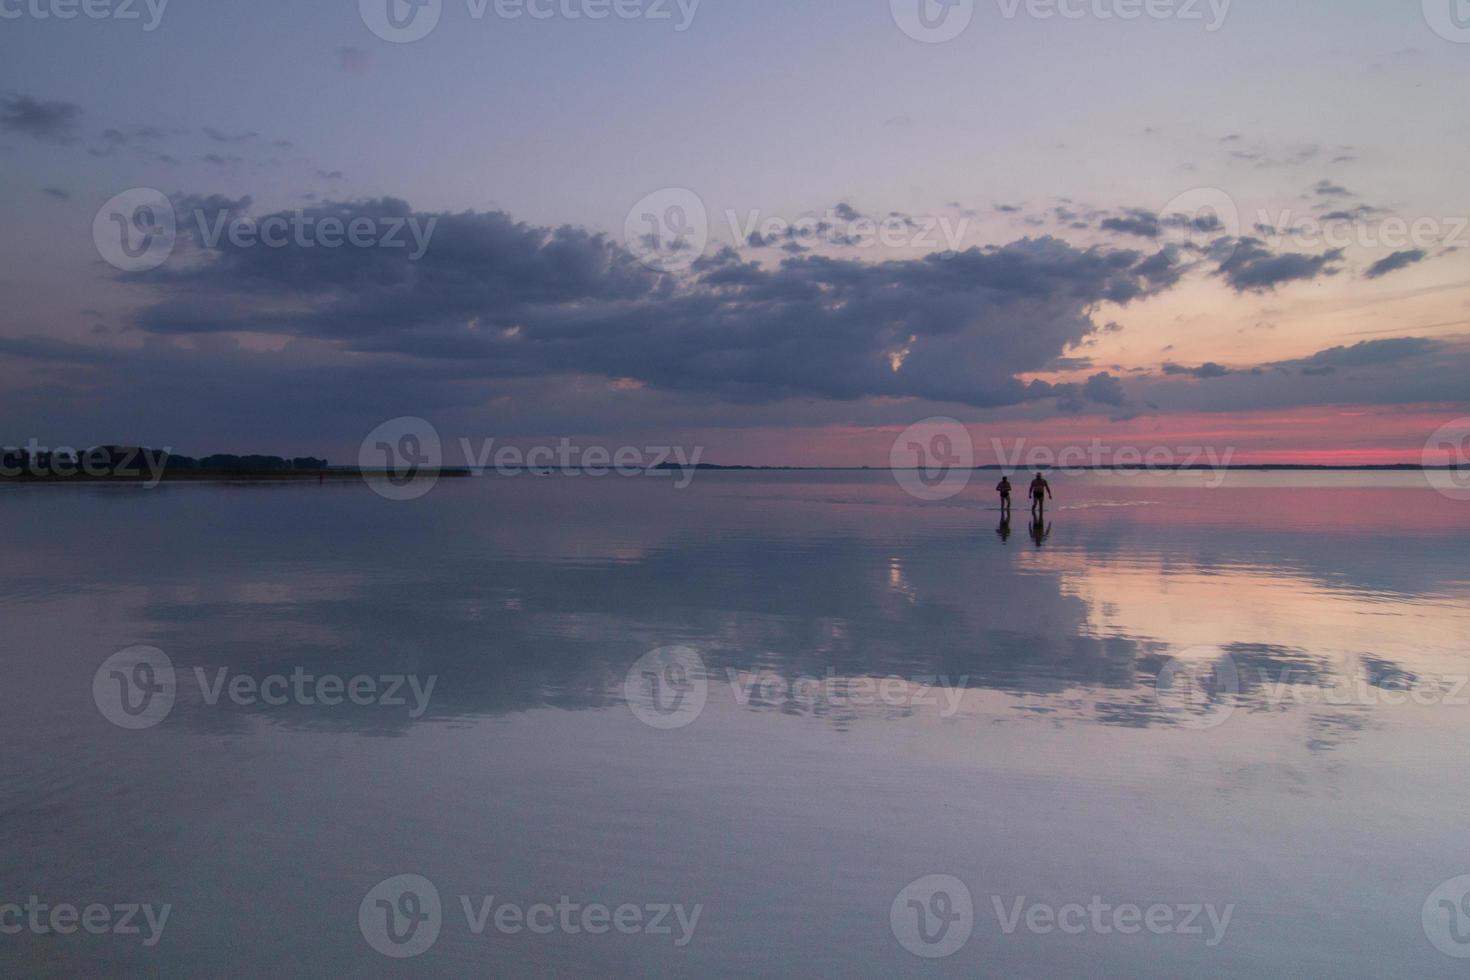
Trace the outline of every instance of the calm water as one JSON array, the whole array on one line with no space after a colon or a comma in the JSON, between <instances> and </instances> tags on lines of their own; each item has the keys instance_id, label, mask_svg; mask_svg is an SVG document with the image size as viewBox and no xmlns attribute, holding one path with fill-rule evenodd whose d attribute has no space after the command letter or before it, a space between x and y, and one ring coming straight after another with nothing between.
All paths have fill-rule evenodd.
<instances>
[{"instance_id":1,"label":"calm water","mask_svg":"<svg viewBox=\"0 0 1470 980\"><path fill-rule=\"evenodd\" d=\"M0 902L96 905L96 934L23 924L24 908L0 915L0 971L7 975L537 975L1458 976L1467 966L1437 949L1470 953L1470 903L1451 879L1470 874L1470 506L1426 489L1418 476L1239 476L1212 490L1198 476L1060 479L1048 535L1038 547L1021 511L1004 539L983 477L956 501L920 503L883 474L700 474L685 491L657 479L446 480L420 501L389 503L361 485L6 489L0 492L0 657L4 658ZM310 684L363 676L357 703L320 704ZM130 903L170 909L161 928L116 929ZM108 658L138 644L162 650L173 670L170 708L151 652Z\"/></svg>"}]
</instances>

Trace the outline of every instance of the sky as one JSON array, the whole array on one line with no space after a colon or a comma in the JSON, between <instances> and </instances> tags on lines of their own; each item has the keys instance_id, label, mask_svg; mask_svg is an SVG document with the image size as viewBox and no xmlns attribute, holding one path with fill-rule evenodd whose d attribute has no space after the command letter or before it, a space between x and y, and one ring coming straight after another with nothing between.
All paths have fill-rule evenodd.
<instances>
[{"instance_id":1,"label":"sky","mask_svg":"<svg viewBox=\"0 0 1470 980\"><path fill-rule=\"evenodd\" d=\"M899 434L927 418L957 419L987 464L1004 444L1230 448L1237 462L1414 462L1470 436L1470 210L1464 180L1470 137L1470 4L1462 0L807 0L334 0L238 4L183 0L0 0L0 199L10 232L0 243L0 444L147 444L187 452L315 453L346 463L385 419L423 417L444 439L530 444L568 437L609 445L701 445L706 463L886 465Z\"/></svg>"}]
</instances>

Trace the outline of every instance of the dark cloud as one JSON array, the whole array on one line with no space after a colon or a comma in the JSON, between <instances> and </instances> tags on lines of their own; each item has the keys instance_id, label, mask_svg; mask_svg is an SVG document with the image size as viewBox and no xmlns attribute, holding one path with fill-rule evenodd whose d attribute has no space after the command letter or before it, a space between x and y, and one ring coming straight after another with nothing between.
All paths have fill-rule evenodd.
<instances>
[{"instance_id":1,"label":"dark cloud","mask_svg":"<svg viewBox=\"0 0 1470 980\"><path fill-rule=\"evenodd\" d=\"M1308 358L1266 365L1272 367L1301 368L1304 374L1314 371L1321 373L1339 368L1365 367L1392 364L1434 353L1441 349L1442 343L1427 338L1406 337L1364 341L1352 346L1339 346L1320 351Z\"/></svg>"},{"instance_id":2,"label":"dark cloud","mask_svg":"<svg viewBox=\"0 0 1470 980\"><path fill-rule=\"evenodd\" d=\"M1130 404L1125 394L1120 379L1104 371L1089 378L1083 389L1085 397L1092 402L1115 407L1126 407Z\"/></svg>"},{"instance_id":3,"label":"dark cloud","mask_svg":"<svg viewBox=\"0 0 1470 980\"><path fill-rule=\"evenodd\" d=\"M1232 373L1230 369L1214 362L1208 362L1197 367L1191 368L1171 362L1163 364L1162 370L1165 375L1187 375L1202 379L1211 379L1223 377Z\"/></svg>"},{"instance_id":4,"label":"dark cloud","mask_svg":"<svg viewBox=\"0 0 1470 980\"><path fill-rule=\"evenodd\" d=\"M89 154L98 157L108 157L125 148L134 147L145 152L156 153L156 144L173 134L159 127L142 125L142 126L110 127L100 133L97 144L89 148Z\"/></svg>"},{"instance_id":5,"label":"dark cloud","mask_svg":"<svg viewBox=\"0 0 1470 980\"><path fill-rule=\"evenodd\" d=\"M1223 232L1226 226L1219 215L1212 210L1206 210L1196 214L1176 213L1159 217L1160 226L1207 234Z\"/></svg>"},{"instance_id":6,"label":"dark cloud","mask_svg":"<svg viewBox=\"0 0 1470 980\"><path fill-rule=\"evenodd\" d=\"M1322 222L1337 221L1351 222L1373 218L1389 213L1384 209L1367 205L1360 205L1351 209L1343 209L1333 210L1323 214L1321 218Z\"/></svg>"},{"instance_id":7,"label":"dark cloud","mask_svg":"<svg viewBox=\"0 0 1470 980\"><path fill-rule=\"evenodd\" d=\"M1437 402L1454 403L1464 400L1465 378L1470 375L1470 350L1462 344L1417 337L1379 339L1325 349L1306 357L1233 368L1206 383L1198 383L1198 368L1167 364L1161 374L1130 379L1130 393L1139 403L1152 402L1164 405L1172 412L1193 411L1228 412L1328 405L1418 405Z\"/></svg>"},{"instance_id":8,"label":"dark cloud","mask_svg":"<svg viewBox=\"0 0 1470 980\"><path fill-rule=\"evenodd\" d=\"M42 189L42 193L59 200L68 200L71 196L70 192L56 187L46 187Z\"/></svg>"},{"instance_id":9,"label":"dark cloud","mask_svg":"<svg viewBox=\"0 0 1470 980\"><path fill-rule=\"evenodd\" d=\"M1320 275L1332 275L1337 271L1332 265L1342 259L1343 251L1338 248L1316 256L1300 253L1272 253L1260 239L1242 238L1236 241L1228 256L1218 264L1218 272L1236 292L1267 292L1286 282L1313 279Z\"/></svg>"},{"instance_id":10,"label":"dark cloud","mask_svg":"<svg viewBox=\"0 0 1470 980\"><path fill-rule=\"evenodd\" d=\"M1091 376L1084 384L1067 383L1052 386L1048 394L1055 397L1058 411L1069 414L1076 414L1086 411L1089 403L1117 408L1131 408L1132 404L1125 393L1120 380L1106 371Z\"/></svg>"},{"instance_id":11,"label":"dark cloud","mask_svg":"<svg viewBox=\"0 0 1470 980\"><path fill-rule=\"evenodd\" d=\"M1271 145L1257 142L1251 144L1248 149L1230 149L1227 154L1228 158L1253 164L1258 169L1270 168L1295 167L1312 161L1321 156L1323 149L1319 144ZM1240 139L1221 141L1232 144L1240 144Z\"/></svg>"},{"instance_id":12,"label":"dark cloud","mask_svg":"<svg viewBox=\"0 0 1470 980\"><path fill-rule=\"evenodd\" d=\"M252 142L259 137L259 133L251 131L229 133L214 127L205 126L201 130L211 141L227 144L239 144Z\"/></svg>"},{"instance_id":13,"label":"dark cloud","mask_svg":"<svg viewBox=\"0 0 1470 980\"><path fill-rule=\"evenodd\" d=\"M141 313L137 324L154 335L257 332L327 343L339 349L435 363L452 360L455 371L482 378L532 378L571 373L640 380L651 388L752 403L799 396L843 400L873 396L910 397L980 406L1007 405L1055 394L1052 385L1020 381L1098 330L1090 314L1102 302L1127 304L1164 288L1140 270L1150 261L1131 249L1079 248L1050 237L948 255L873 263L808 255L787 258L773 268L746 261L729 248L703 258L683 277L651 272L607 236L572 227L546 228L518 222L501 212L418 215L402 200L328 202L306 210L307 220L437 221L423 258L411 262L402 248L239 247L223 239L217 248L202 249L193 219L182 220L181 256L155 272L125 278L157 289L161 300ZM1119 390L1107 376L1089 382L1088 399L1118 405ZM191 201L210 214L237 213L239 203L216 197Z\"/></svg>"},{"instance_id":14,"label":"dark cloud","mask_svg":"<svg viewBox=\"0 0 1470 980\"><path fill-rule=\"evenodd\" d=\"M1177 283L1183 272L1182 267L1168 250L1161 251L1142 261L1135 267L1135 271L1157 287L1167 288ZM1122 330L1117 324L1110 324L1108 329Z\"/></svg>"},{"instance_id":15,"label":"dark cloud","mask_svg":"<svg viewBox=\"0 0 1470 980\"><path fill-rule=\"evenodd\" d=\"M1365 273L1365 277L1371 279L1380 278L1390 273L1420 262L1427 258L1427 252L1419 249L1398 251L1372 264Z\"/></svg>"},{"instance_id":16,"label":"dark cloud","mask_svg":"<svg viewBox=\"0 0 1470 980\"><path fill-rule=\"evenodd\" d=\"M83 113L81 106L61 101L41 101L25 95L15 94L0 97L0 130L21 134L45 141L64 143L73 141L75 129Z\"/></svg>"},{"instance_id":17,"label":"dark cloud","mask_svg":"<svg viewBox=\"0 0 1470 980\"><path fill-rule=\"evenodd\" d=\"M1314 193L1320 196L1339 197L1346 196L1350 196L1350 192L1344 187L1324 178L1316 184L1313 189Z\"/></svg>"},{"instance_id":18,"label":"dark cloud","mask_svg":"<svg viewBox=\"0 0 1470 980\"><path fill-rule=\"evenodd\" d=\"M45 337L30 336L15 338L0 337L0 354L28 360L77 364L105 364L117 360L117 354L107 348L77 344Z\"/></svg>"},{"instance_id":19,"label":"dark cloud","mask_svg":"<svg viewBox=\"0 0 1470 980\"><path fill-rule=\"evenodd\" d=\"M1205 234L1221 233L1225 230L1224 222L1212 211L1205 211L1194 215L1181 213L1161 215L1144 208L1129 208L1120 214L1104 217L1099 226L1101 230L1144 238L1157 238L1166 227Z\"/></svg>"}]
</instances>

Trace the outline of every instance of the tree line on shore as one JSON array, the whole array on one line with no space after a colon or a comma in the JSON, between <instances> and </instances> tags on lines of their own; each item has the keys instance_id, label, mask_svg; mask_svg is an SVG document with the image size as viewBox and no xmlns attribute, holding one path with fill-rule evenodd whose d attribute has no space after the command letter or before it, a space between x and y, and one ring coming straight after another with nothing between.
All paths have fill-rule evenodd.
<instances>
[{"instance_id":1,"label":"tree line on shore","mask_svg":"<svg viewBox=\"0 0 1470 980\"><path fill-rule=\"evenodd\" d=\"M150 476L224 474L277 474L320 473L330 468L327 459L307 456L291 457L257 454L214 454L198 458L147 447L104 445L80 450L59 448L11 447L0 448L0 479L113 478L145 478Z\"/></svg>"}]
</instances>

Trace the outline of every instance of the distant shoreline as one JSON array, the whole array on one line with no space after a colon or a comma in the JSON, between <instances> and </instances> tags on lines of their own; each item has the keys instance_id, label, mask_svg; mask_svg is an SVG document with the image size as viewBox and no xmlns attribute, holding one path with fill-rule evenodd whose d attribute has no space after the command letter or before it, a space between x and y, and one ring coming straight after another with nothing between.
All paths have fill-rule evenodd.
<instances>
[{"instance_id":1,"label":"distant shoreline","mask_svg":"<svg viewBox=\"0 0 1470 980\"><path fill-rule=\"evenodd\" d=\"M320 470L167 470L156 476L128 474L0 474L0 484L125 484L267 482L287 483L332 482L336 483L367 479L403 479L404 475L386 470L363 470L355 468L332 468ZM1012 467L996 464L968 468L973 472L1058 472L1114 473L1263 472L1327 472L1470 473L1470 468L1400 464L1326 465L1302 464L1233 464L1226 466L1124 466ZM880 473L919 472L920 468L760 466L703 464L689 467L666 463L648 472L693 470L708 473ZM427 468L413 478L459 478L494 474L493 467L478 475L466 467L448 467L436 470ZM557 476L554 470L542 474L527 470L522 476Z\"/></svg>"},{"instance_id":2,"label":"distant shoreline","mask_svg":"<svg viewBox=\"0 0 1470 980\"><path fill-rule=\"evenodd\" d=\"M157 476L73 473L68 475L38 474L0 475L0 484L35 484L100 483L123 484L215 482L339 482L363 479L403 479L403 475L385 470L364 470L353 468L336 468L320 470L294 470L216 471L190 470L166 471ZM466 477L472 475L468 468L446 468L437 470L425 469L421 477Z\"/></svg>"},{"instance_id":3,"label":"distant shoreline","mask_svg":"<svg viewBox=\"0 0 1470 980\"><path fill-rule=\"evenodd\" d=\"M1262 471L1377 471L1400 472L1470 472L1470 467L1440 466L1427 466L1416 464L1231 464L1216 466L1205 464L1179 465L1127 465L1105 466L1078 465L1058 466L1011 466L1003 464L989 464L957 469L974 471L1021 472L1089 471L1094 472L1215 472L1219 470ZM785 471L808 472L919 472L923 467L820 467L728 465L701 463L691 467L683 467L676 463L664 463L658 469L693 469L699 471Z\"/></svg>"}]
</instances>

